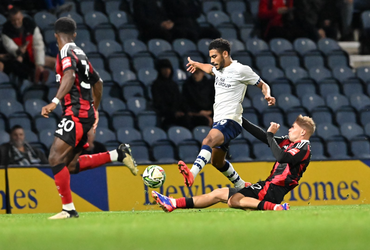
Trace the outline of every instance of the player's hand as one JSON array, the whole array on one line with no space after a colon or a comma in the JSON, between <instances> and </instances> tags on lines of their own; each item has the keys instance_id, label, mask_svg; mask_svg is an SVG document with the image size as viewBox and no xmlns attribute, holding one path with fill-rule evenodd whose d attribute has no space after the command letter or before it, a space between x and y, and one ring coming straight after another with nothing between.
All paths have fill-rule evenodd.
<instances>
[{"instance_id":1,"label":"player's hand","mask_svg":"<svg viewBox=\"0 0 370 250\"><path fill-rule=\"evenodd\" d=\"M268 132L270 132L274 134L277 132L280 127L280 124L274 122L270 122L270 126L267 131Z\"/></svg>"},{"instance_id":2,"label":"player's hand","mask_svg":"<svg viewBox=\"0 0 370 250\"><path fill-rule=\"evenodd\" d=\"M96 133L96 129L98 124L99 118L99 114L98 110L95 111L96 119L94 123L92 128L93 128L94 135Z\"/></svg>"},{"instance_id":3,"label":"player's hand","mask_svg":"<svg viewBox=\"0 0 370 250\"><path fill-rule=\"evenodd\" d=\"M276 101L277 100L273 97L269 96L265 96L265 100L268 102L268 106L272 106L275 105Z\"/></svg>"},{"instance_id":4,"label":"player's hand","mask_svg":"<svg viewBox=\"0 0 370 250\"><path fill-rule=\"evenodd\" d=\"M193 73L196 71L197 67L195 66L196 62L190 59L192 58L188 57L188 64L185 66L189 67L187 69L188 72Z\"/></svg>"},{"instance_id":5,"label":"player's hand","mask_svg":"<svg viewBox=\"0 0 370 250\"><path fill-rule=\"evenodd\" d=\"M52 102L53 103L51 103L47 105L42 108L41 115L46 118L49 118L49 113L50 113L56 108L57 104L56 104Z\"/></svg>"}]
</instances>

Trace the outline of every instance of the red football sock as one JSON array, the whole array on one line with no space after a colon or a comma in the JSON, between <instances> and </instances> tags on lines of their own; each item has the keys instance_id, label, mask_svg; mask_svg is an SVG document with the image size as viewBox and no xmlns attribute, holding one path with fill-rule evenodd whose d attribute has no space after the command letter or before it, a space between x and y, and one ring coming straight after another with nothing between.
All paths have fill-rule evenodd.
<instances>
[{"instance_id":1,"label":"red football sock","mask_svg":"<svg viewBox=\"0 0 370 250\"><path fill-rule=\"evenodd\" d=\"M266 210L274 210L274 208L276 204L266 201L264 203L263 209Z\"/></svg>"},{"instance_id":2,"label":"red football sock","mask_svg":"<svg viewBox=\"0 0 370 250\"><path fill-rule=\"evenodd\" d=\"M101 153L90 155L81 155L79 158L79 172L95 168L107 163L110 163L111 161L110 155L109 152L103 152L105 153Z\"/></svg>"},{"instance_id":3,"label":"red football sock","mask_svg":"<svg viewBox=\"0 0 370 250\"><path fill-rule=\"evenodd\" d=\"M65 165L58 173L54 174L54 179L60 196L62 200L62 204L67 204L72 203L72 198L70 186L70 174L68 169Z\"/></svg>"},{"instance_id":4,"label":"red football sock","mask_svg":"<svg viewBox=\"0 0 370 250\"><path fill-rule=\"evenodd\" d=\"M186 207L186 202L185 197L180 198L176 199L176 207L179 208L186 208L187 206Z\"/></svg>"}]
</instances>

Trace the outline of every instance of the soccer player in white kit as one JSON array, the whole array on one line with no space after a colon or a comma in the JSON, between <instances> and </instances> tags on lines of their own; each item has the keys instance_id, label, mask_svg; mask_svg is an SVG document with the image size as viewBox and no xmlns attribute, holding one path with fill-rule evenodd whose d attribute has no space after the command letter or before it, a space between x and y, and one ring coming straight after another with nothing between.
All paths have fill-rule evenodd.
<instances>
[{"instance_id":1,"label":"soccer player in white kit","mask_svg":"<svg viewBox=\"0 0 370 250\"><path fill-rule=\"evenodd\" d=\"M227 177L234 185L238 190L250 184L241 179L237 172L234 169L231 163L226 160L226 154L228 147L230 141L238 136L242 130L242 115L243 111L242 104L248 85L255 85L260 88L269 106L275 105L275 98L271 96L269 85L264 82L249 66L243 65L231 59L230 52L230 44L226 39L219 38L212 41L209 46L209 55L211 59L211 64L199 63L188 58L187 71L194 73L197 68L209 74L215 75L215 101L213 106L214 112L214 123L212 128L202 143L201 149L191 169L188 168L184 162L180 160L178 164L180 172L184 177L185 183L188 187L192 186L195 178L205 165L209 162Z\"/></svg>"}]
</instances>

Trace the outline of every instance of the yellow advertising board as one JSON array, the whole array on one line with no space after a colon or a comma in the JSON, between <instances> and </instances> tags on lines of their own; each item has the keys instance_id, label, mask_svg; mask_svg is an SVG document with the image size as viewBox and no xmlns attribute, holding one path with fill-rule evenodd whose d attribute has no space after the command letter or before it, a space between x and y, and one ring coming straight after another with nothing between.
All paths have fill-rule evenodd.
<instances>
[{"instance_id":1,"label":"yellow advertising board","mask_svg":"<svg viewBox=\"0 0 370 250\"><path fill-rule=\"evenodd\" d=\"M366 162L361 161L333 161L311 162L307 170L300 181L300 185L285 196L285 201L290 203L291 206L312 205L337 205L370 203L370 169ZM145 210L158 209L158 206L147 206L153 202L151 195L152 189L146 187L140 178L131 176L126 168L107 167L107 177L109 204L110 210ZM189 197L191 196L204 194L221 187L230 186L230 181L212 166L208 164L197 177L194 184L191 188L186 187L176 165L160 165L164 168L167 177L165 183L162 187L155 190L165 195L177 198L185 196ZM252 163L233 163L234 167L242 178L247 181L254 182L265 179L269 174L273 165L273 162L258 162ZM145 166L139 166L140 170L139 173L144 172ZM223 203L212 207L227 207Z\"/></svg>"},{"instance_id":2,"label":"yellow advertising board","mask_svg":"<svg viewBox=\"0 0 370 250\"><path fill-rule=\"evenodd\" d=\"M1 165L0 167L0 214L5 214L6 212L6 183L5 174L5 170Z\"/></svg>"}]
</instances>

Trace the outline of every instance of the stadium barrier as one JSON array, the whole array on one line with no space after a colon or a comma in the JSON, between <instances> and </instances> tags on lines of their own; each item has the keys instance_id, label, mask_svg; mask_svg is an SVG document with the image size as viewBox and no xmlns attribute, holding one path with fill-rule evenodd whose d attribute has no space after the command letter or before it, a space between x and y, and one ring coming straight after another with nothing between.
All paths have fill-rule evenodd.
<instances>
[{"instance_id":1,"label":"stadium barrier","mask_svg":"<svg viewBox=\"0 0 370 250\"><path fill-rule=\"evenodd\" d=\"M370 161L349 160L347 161L325 161L311 162L307 170L300 181L300 185L287 195L285 201L290 203L291 207L305 205L329 205L370 204ZM144 185L140 176L133 176L126 167L114 165L108 165L71 176L71 186L74 203L79 212L96 211L120 211L153 210L159 209L158 205L153 205L153 200L150 194L151 190ZM8 166L9 208L13 214L24 213L37 213L58 212L61 208L61 202L54 183L52 171L50 166L27 167L15 166ZM156 190L166 195L176 198L184 196L192 196L207 193L217 188L230 186L230 182L218 171L210 165L206 166L196 179L194 184L191 188L185 187L182 176L178 173L177 164L167 165L161 164L167 175L164 185ZM268 176L271 170L273 162L250 162L246 163L232 163L240 175L247 181L255 182ZM6 186L5 182L0 182L1 214L6 213ZM4 181L6 173L5 168L0 168L0 178ZM146 166L139 166L139 174L143 173ZM219 204L212 207L227 207L227 204Z\"/></svg>"}]
</instances>

